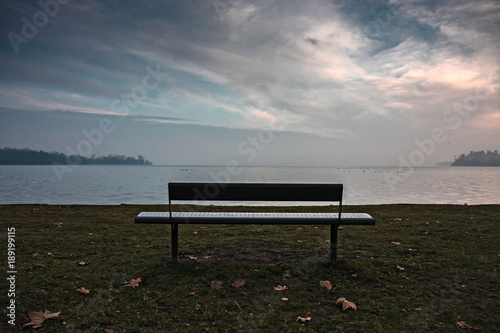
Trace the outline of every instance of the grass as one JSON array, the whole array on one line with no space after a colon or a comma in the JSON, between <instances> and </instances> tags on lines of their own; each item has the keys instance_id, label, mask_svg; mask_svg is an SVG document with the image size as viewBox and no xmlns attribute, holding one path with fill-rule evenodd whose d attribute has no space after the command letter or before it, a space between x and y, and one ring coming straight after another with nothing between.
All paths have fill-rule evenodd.
<instances>
[{"instance_id":1,"label":"grass","mask_svg":"<svg viewBox=\"0 0 500 333\"><path fill-rule=\"evenodd\" d=\"M465 331L456 324L462 322L483 332L500 331L499 315L500 206L408 205L346 206L344 212L367 212L377 219L376 226L345 226L339 233L339 260L334 264L328 263L329 229L323 226L284 226L180 225L180 264L170 264L170 229L168 225L134 225L133 218L140 211L165 211L167 206L86 206L4 205L0 208L3 234L2 239L5 267L7 263L6 248L7 228L16 227L16 328L21 330L29 311L61 312L59 317L46 320L38 332L103 332L106 328L118 332L412 332L429 331L442 332ZM0 300L4 313L0 331L13 331L6 316L9 299L3 291ZM357 305L357 311L343 311L336 300L343 296ZM304 207L259 208L209 207L214 210L273 209L300 211ZM329 280L336 288L329 291L318 286L321 280ZM143 279L136 288L125 286L125 282L139 278ZM237 288L230 286L236 279L246 279L243 287ZM222 289L211 289L211 281L222 281ZM312 318L310 322L298 323L297 316ZM326 211L330 207L313 207L306 210ZM90 290L88 295L76 291L80 286ZM277 285L288 286L282 291L273 290ZM0 288L8 290L5 277Z\"/></svg>"}]
</instances>

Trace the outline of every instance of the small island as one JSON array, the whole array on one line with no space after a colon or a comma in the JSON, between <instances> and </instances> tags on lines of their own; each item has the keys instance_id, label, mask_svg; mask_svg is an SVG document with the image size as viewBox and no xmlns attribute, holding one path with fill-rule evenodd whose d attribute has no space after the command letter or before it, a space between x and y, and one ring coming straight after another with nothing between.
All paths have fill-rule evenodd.
<instances>
[{"instance_id":1,"label":"small island","mask_svg":"<svg viewBox=\"0 0 500 333\"><path fill-rule=\"evenodd\" d=\"M472 151L467 155L463 154L458 157L450 166L500 166L500 155L497 150L493 151L486 151L488 152L480 151L476 152Z\"/></svg>"},{"instance_id":2,"label":"small island","mask_svg":"<svg viewBox=\"0 0 500 333\"><path fill-rule=\"evenodd\" d=\"M68 155L58 152L53 152L37 151L26 148L22 149L8 148L0 149L0 165L50 165L54 164L67 165L73 164L86 165L152 165L152 163L141 155L136 158L122 155L112 155L95 157L95 155L88 157L76 155Z\"/></svg>"}]
</instances>

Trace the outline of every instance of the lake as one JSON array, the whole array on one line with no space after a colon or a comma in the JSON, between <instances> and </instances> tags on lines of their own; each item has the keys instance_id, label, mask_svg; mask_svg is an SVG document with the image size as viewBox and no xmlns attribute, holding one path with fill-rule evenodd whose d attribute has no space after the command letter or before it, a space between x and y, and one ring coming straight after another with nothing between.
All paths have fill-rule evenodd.
<instances>
[{"instance_id":1,"label":"lake","mask_svg":"<svg viewBox=\"0 0 500 333\"><path fill-rule=\"evenodd\" d=\"M0 165L0 204L31 204L36 203L59 204L85 204L104 205L127 204L160 204L168 202L167 184L171 181L201 182L210 181L257 182L344 183L344 205L409 203L420 204L500 204L500 167L424 167L405 169L386 167L358 167L248 166L242 166L232 170L222 166L111 166L83 165L72 167L72 171L64 174L59 179L51 166L14 166Z\"/></svg>"}]
</instances>

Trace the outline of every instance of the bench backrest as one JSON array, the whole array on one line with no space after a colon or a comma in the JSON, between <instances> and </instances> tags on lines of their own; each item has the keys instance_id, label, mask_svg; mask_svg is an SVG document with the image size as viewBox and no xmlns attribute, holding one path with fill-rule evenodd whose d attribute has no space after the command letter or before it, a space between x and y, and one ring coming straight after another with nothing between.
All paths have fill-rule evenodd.
<instances>
[{"instance_id":1,"label":"bench backrest","mask_svg":"<svg viewBox=\"0 0 500 333\"><path fill-rule=\"evenodd\" d=\"M324 201L339 202L339 214L341 209L343 188L343 184L309 184L299 183L297 184L285 183L191 183L173 182L168 184L169 198L169 205L172 200L189 201L193 200L212 201L217 201L221 200L226 201Z\"/></svg>"}]
</instances>

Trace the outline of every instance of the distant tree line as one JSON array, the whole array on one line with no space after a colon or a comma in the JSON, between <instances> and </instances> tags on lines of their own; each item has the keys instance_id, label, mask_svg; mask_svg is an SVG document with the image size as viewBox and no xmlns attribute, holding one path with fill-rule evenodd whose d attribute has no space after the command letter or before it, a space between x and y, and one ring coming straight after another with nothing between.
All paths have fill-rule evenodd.
<instances>
[{"instance_id":1,"label":"distant tree line","mask_svg":"<svg viewBox=\"0 0 500 333\"><path fill-rule=\"evenodd\" d=\"M467 155L463 154L458 157L450 166L500 166L500 155L497 150L493 151L486 151L488 152L480 151L476 152L472 151Z\"/></svg>"},{"instance_id":2,"label":"distant tree line","mask_svg":"<svg viewBox=\"0 0 500 333\"><path fill-rule=\"evenodd\" d=\"M95 156L87 157L75 155L68 155L58 152L52 152L38 151L27 149L4 148L0 150L0 165L50 165L54 163L64 165L72 164L87 165L153 165L150 161L145 159L144 156L140 155L136 158L122 155Z\"/></svg>"}]
</instances>

